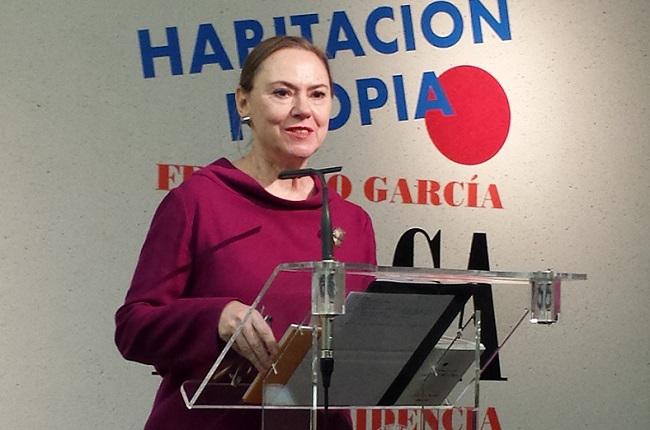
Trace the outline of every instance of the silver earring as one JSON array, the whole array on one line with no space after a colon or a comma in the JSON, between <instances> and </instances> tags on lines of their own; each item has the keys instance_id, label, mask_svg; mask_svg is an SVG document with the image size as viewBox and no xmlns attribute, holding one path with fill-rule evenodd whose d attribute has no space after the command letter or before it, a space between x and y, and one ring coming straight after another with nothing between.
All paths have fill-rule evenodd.
<instances>
[{"instance_id":1,"label":"silver earring","mask_svg":"<svg viewBox=\"0 0 650 430\"><path fill-rule=\"evenodd\" d=\"M242 116L240 120L241 124L244 124L250 126L251 122L251 120L250 116Z\"/></svg>"}]
</instances>

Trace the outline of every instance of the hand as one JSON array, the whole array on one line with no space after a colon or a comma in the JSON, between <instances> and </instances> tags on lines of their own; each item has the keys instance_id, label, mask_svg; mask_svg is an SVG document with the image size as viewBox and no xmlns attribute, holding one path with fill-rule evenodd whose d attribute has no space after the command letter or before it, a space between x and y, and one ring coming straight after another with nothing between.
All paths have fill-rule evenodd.
<instances>
[{"instance_id":1,"label":"hand","mask_svg":"<svg viewBox=\"0 0 650 430\"><path fill-rule=\"evenodd\" d=\"M271 328L257 310L253 310L250 317L243 328L240 334L233 344L233 349L252 363L259 372L267 372L278 355L279 349ZM220 338L227 342L232 336L243 320L250 307L238 301L230 301L224 308L221 314L218 325L218 333Z\"/></svg>"}]
</instances>

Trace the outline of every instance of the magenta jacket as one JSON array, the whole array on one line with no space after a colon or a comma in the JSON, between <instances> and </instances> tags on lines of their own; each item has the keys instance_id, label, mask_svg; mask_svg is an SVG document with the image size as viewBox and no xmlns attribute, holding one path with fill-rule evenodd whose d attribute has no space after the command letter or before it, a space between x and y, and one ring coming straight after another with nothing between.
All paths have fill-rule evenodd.
<instances>
[{"instance_id":1,"label":"magenta jacket","mask_svg":"<svg viewBox=\"0 0 650 430\"><path fill-rule=\"evenodd\" d=\"M250 304L274 268L281 263L321 259L320 230L321 189L304 201L288 201L269 194L254 179L237 169L227 159L219 159L196 173L166 196L156 211L123 306L116 313L116 345L125 358L154 366L163 378L145 429L259 429L259 417L257 413L186 409L180 394L180 386L183 381L204 376L223 346L217 335L217 325L223 306L234 299ZM331 191L329 199L333 227L345 231L344 242L333 251L338 261L376 264L375 240L371 220L364 210ZM278 340L290 322L302 322L309 311L310 285L294 284L273 290L265 299L265 313L273 316L273 330Z\"/></svg>"}]
</instances>

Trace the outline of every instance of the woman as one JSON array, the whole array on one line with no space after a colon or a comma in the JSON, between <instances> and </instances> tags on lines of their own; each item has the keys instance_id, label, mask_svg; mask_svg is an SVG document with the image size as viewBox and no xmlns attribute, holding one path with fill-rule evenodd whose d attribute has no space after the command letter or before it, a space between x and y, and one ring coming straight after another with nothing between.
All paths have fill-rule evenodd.
<instances>
[{"instance_id":1,"label":"woman","mask_svg":"<svg viewBox=\"0 0 650 430\"><path fill-rule=\"evenodd\" d=\"M310 177L285 180L276 179L280 171L305 167L326 136L332 101L332 81L326 56L309 42L301 38L281 36L265 40L250 53L242 69L237 96L238 113L252 129L252 147L244 157L233 162L221 159L200 170L165 197L155 214L124 304L116 313L116 344L125 358L153 365L163 378L145 429L219 428L259 428L259 415L251 412L187 410L178 390L185 380L203 378L273 269L282 262L320 260L320 225L321 187ZM290 323L302 321L310 301L309 285L294 285L266 299L265 312L273 316L273 329L257 311L234 346L235 351L261 371L268 369L279 351L276 341ZM345 239L333 252L338 261L376 264L375 243L370 218L361 208L330 192L331 225L345 232Z\"/></svg>"}]
</instances>

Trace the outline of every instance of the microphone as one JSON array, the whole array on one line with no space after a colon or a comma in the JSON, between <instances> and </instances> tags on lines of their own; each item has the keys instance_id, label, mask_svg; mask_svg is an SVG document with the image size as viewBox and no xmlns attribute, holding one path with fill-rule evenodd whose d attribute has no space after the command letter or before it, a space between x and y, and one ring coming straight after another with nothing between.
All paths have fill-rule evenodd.
<instances>
[{"instance_id":1,"label":"microphone","mask_svg":"<svg viewBox=\"0 0 650 430\"><path fill-rule=\"evenodd\" d=\"M319 169L309 168L293 170L286 170L281 172L278 177L280 179L290 179L308 176L312 177L316 176L319 180L322 190L321 232L322 261L333 261L333 240L330 215L329 207L328 188L325 178L325 174L338 172L342 170L342 166L333 166Z\"/></svg>"},{"instance_id":2,"label":"microphone","mask_svg":"<svg viewBox=\"0 0 650 430\"><path fill-rule=\"evenodd\" d=\"M324 406L326 413L325 423L327 423L327 413L329 405L328 392L334 365L333 348L333 322L336 315L343 313L343 301L345 280L341 269L341 263L336 262L333 257L333 237L329 207L328 188L325 178L325 174L338 172L342 170L342 166L336 166L318 169L310 168L283 171L279 174L278 179L292 179L306 176L317 177L322 188L321 239L322 259L315 272L312 281L312 314L319 315L321 328L319 343L320 348L319 357L324 396Z\"/></svg>"}]
</instances>

